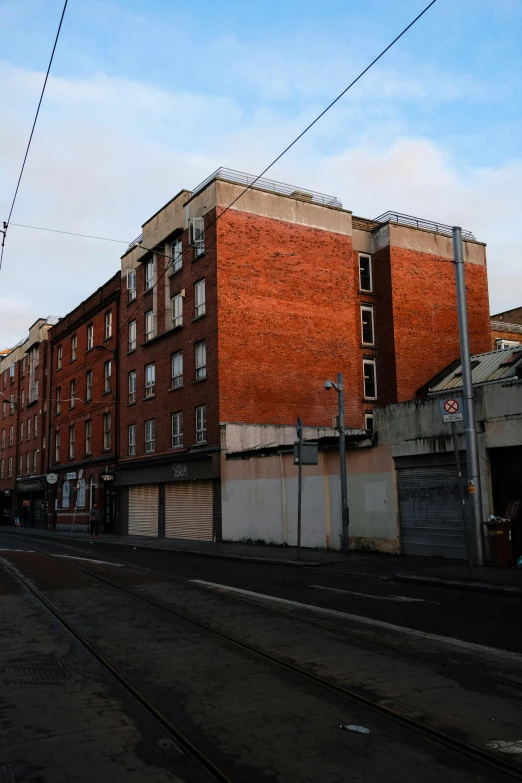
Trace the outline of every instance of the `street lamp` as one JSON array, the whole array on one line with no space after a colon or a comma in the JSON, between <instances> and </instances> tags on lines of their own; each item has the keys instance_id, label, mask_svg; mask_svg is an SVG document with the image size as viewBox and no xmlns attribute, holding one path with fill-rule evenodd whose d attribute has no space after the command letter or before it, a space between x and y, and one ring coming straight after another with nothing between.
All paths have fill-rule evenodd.
<instances>
[{"instance_id":1,"label":"street lamp","mask_svg":"<svg viewBox=\"0 0 522 783\"><path fill-rule=\"evenodd\" d=\"M338 396L338 407L339 411L338 418L340 461L341 503L341 517L343 536L343 552L349 553L349 512L347 496L346 455L345 428L344 415L344 389L343 374L338 372L336 383L328 379L324 384L325 390L336 389Z\"/></svg>"}]
</instances>

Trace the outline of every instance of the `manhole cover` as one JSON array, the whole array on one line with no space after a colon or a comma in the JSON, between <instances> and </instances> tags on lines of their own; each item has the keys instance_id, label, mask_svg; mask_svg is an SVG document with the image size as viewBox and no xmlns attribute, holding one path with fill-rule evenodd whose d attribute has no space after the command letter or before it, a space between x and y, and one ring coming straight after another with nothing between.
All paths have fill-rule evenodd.
<instances>
[{"instance_id":1,"label":"manhole cover","mask_svg":"<svg viewBox=\"0 0 522 783\"><path fill-rule=\"evenodd\" d=\"M19 664L21 665L4 666L0 666L0 688L12 686L62 683L70 680L68 672L63 667L57 666L50 666L34 664Z\"/></svg>"}]
</instances>

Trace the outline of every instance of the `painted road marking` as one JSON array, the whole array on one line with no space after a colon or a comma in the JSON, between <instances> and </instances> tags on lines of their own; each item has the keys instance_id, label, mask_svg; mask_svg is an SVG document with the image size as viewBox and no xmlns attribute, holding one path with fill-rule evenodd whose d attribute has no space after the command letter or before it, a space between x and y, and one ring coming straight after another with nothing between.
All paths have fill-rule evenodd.
<instances>
[{"instance_id":1,"label":"painted road marking","mask_svg":"<svg viewBox=\"0 0 522 783\"><path fill-rule=\"evenodd\" d=\"M32 550L21 549L9 548L0 548L0 551L7 552L19 552L34 553L34 551Z\"/></svg>"},{"instance_id":2,"label":"painted road marking","mask_svg":"<svg viewBox=\"0 0 522 783\"><path fill-rule=\"evenodd\" d=\"M99 564L109 565L119 567L124 567L124 564L116 563L108 561L103 561L85 557L74 556L62 554L57 554L56 557L80 560L92 563Z\"/></svg>"},{"instance_id":3,"label":"painted road marking","mask_svg":"<svg viewBox=\"0 0 522 783\"><path fill-rule=\"evenodd\" d=\"M522 740L511 742L498 740L500 741L493 741L486 744L487 747L494 750L498 750L500 752L511 754L517 754L522 753Z\"/></svg>"},{"instance_id":4,"label":"painted road marking","mask_svg":"<svg viewBox=\"0 0 522 783\"><path fill-rule=\"evenodd\" d=\"M440 605L440 603L428 600L429 599L422 599L396 595L384 596L371 594L367 594L359 592L317 585L310 585L311 588L341 593L370 598L389 601L404 602L422 602Z\"/></svg>"},{"instance_id":5,"label":"painted road marking","mask_svg":"<svg viewBox=\"0 0 522 783\"><path fill-rule=\"evenodd\" d=\"M449 637L432 634L370 618L298 602L216 583L196 579L189 581L219 592L237 594L279 604L305 609L316 613L354 621L402 633L423 639L438 642L489 655L494 655L522 663L522 655L505 650L494 648Z\"/></svg>"}]
</instances>

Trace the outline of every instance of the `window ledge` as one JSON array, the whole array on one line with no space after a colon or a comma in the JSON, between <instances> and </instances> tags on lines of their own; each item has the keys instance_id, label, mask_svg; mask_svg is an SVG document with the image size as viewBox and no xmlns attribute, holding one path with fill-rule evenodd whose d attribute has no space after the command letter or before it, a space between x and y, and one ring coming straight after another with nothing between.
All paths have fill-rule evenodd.
<instances>
[{"instance_id":1,"label":"window ledge","mask_svg":"<svg viewBox=\"0 0 522 783\"><path fill-rule=\"evenodd\" d=\"M77 361L77 359L75 358L73 359L71 359L69 363L73 363Z\"/></svg>"},{"instance_id":2,"label":"window ledge","mask_svg":"<svg viewBox=\"0 0 522 783\"><path fill-rule=\"evenodd\" d=\"M180 267L174 270L175 269L170 268L168 277L171 278L178 274L182 271L183 268L182 264Z\"/></svg>"},{"instance_id":3,"label":"window ledge","mask_svg":"<svg viewBox=\"0 0 522 783\"><path fill-rule=\"evenodd\" d=\"M90 348L88 348L86 349L85 354L89 353L93 350L94 346Z\"/></svg>"},{"instance_id":4,"label":"window ledge","mask_svg":"<svg viewBox=\"0 0 522 783\"><path fill-rule=\"evenodd\" d=\"M359 289L358 293L361 295L367 295L374 296L376 295L374 291L373 290L371 291L367 290Z\"/></svg>"},{"instance_id":5,"label":"window ledge","mask_svg":"<svg viewBox=\"0 0 522 783\"><path fill-rule=\"evenodd\" d=\"M134 299L129 299L126 304L129 306L133 304L133 303L137 301L137 297L132 298Z\"/></svg>"},{"instance_id":6,"label":"window ledge","mask_svg":"<svg viewBox=\"0 0 522 783\"><path fill-rule=\"evenodd\" d=\"M105 337L102 342L105 342L103 343L110 341L112 338L112 333L109 337Z\"/></svg>"},{"instance_id":7,"label":"window ledge","mask_svg":"<svg viewBox=\"0 0 522 783\"><path fill-rule=\"evenodd\" d=\"M184 446L176 446L174 447L170 447L169 451L173 453L178 453L184 451L186 451L186 447Z\"/></svg>"},{"instance_id":8,"label":"window ledge","mask_svg":"<svg viewBox=\"0 0 522 783\"><path fill-rule=\"evenodd\" d=\"M130 407L131 406L136 405L136 401L132 402L130 402L126 404L126 407Z\"/></svg>"},{"instance_id":9,"label":"window ledge","mask_svg":"<svg viewBox=\"0 0 522 783\"><path fill-rule=\"evenodd\" d=\"M207 445L207 441L205 440L203 441L201 441L194 444L189 448L194 449L195 449L201 446L203 446Z\"/></svg>"},{"instance_id":10,"label":"window ledge","mask_svg":"<svg viewBox=\"0 0 522 783\"><path fill-rule=\"evenodd\" d=\"M86 399L84 400L84 404L87 404L92 402L92 398L88 399Z\"/></svg>"},{"instance_id":11,"label":"window ledge","mask_svg":"<svg viewBox=\"0 0 522 783\"><path fill-rule=\"evenodd\" d=\"M192 258L192 263L193 263L198 260L205 256L207 252L206 249L204 251L196 255L195 254L193 260Z\"/></svg>"},{"instance_id":12,"label":"window ledge","mask_svg":"<svg viewBox=\"0 0 522 783\"><path fill-rule=\"evenodd\" d=\"M128 356L129 355L135 352L136 350L136 348L133 348L128 351L126 355Z\"/></svg>"},{"instance_id":13,"label":"window ledge","mask_svg":"<svg viewBox=\"0 0 522 783\"><path fill-rule=\"evenodd\" d=\"M200 378L196 379L192 382L193 384L197 384L205 381L208 380L208 376L203 377L205 378Z\"/></svg>"},{"instance_id":14,"label":"window ledge","mask_svg":"<svg viewBox=\"0 0 522 783\"><path fill-rule=\"evenodd\" d=\"M104 448L100 451L102 451L102 453L107 453L111 451L111 447L107 447L109 448Z\"/></svg>"},{"instance_id":15,"label":"window ledge","mask_svg":"<svg viewBox=\"0 0 522 783\"><path fill-rule=\"evenodd\" d=\"M101 396L103 396L108 395L112 393L112 389L110 390L104 391Z\"/></svg>"},{"instance_id":16,"label":"window ledge","mask_svg":"<svg viewBox=\"0 0 522 783\"><path fill-rule=\"evenodd\" d=\"M143 398L143 401L151 401L155 399L156 397L156 395L154 394Z\"/></svg>"},{"instance_id":17,"label":"window ledge","mask_svg":"<svg viewBox=\"0 0 522 783\"><path fill-rule=\"evenodd\" d=\"M144 296L148 294L152 293L154 286L154 282L153 285L148 288L144 291Z\"/></svg>"},{"instance_id":18,"label":"window ledge","mask_svg":"<svg viewBox=\"0 0 522 783\"><path fill-rule=\"evenodd\" d=\"M168 390L169 392L174 391L180 390L184 388L183 384L179 385L170 387Z\"/></svg>"},{"instance_id":19,"label":"window ledge","mask_svg":"<svg viewBox=\"0 0 522 783\"><path fill-rule=\"evenodd\" d=\"M376 397L363 397L362 400L364 402L373 403L377 403L378 398Z\"/></svg>"},{"instance_id":20,"label":"window ledge","mask_svg":"<svg viewBox=\"0 0 522 783\"><path fill-rule=\"evenodd\" d=\"M200 315L196 316L192 319L192 323L201 319L205 317L206 317L207 313L205 312Z\"/></svg>"},{"instance_id":21,"label":"window ledge","mask_svg":"<svg viewBox=\"0 0 522 783\"><path fill-rule=\"evenodd\" d=\"M92 456L92 452L86 452L84 455L84 457L88 457Z\"/></svg>"},{"instance_id":22,"label":"window ledge","mask_svg":"<svg viewBox=\"0 0 522 783\"><path fill-rule=\"evenodd\" d=\"M362 342L360 345L360 348L365 349L371 349L375 350L376 348L376 344L374 343L366 343Z\"/></svg>"},{"instance_id":23,"label":"window ledge","mask_svg":"<svg viewBox=\"0 0 522 783\"><path fill-rule=\"evenodd\" d=\"M150 339L145 341L139 345L141 347L145 347L166 337L174 333L183 329L183 324L172 328L158 335L156 335Z\"/></svg>"}]
</instances>

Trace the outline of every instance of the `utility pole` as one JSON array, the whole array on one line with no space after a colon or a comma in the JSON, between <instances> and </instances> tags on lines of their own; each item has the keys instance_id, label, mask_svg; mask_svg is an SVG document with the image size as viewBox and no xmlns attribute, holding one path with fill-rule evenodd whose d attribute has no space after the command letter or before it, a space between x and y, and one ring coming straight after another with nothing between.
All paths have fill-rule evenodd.
<instances>
[{"instance_id":1,"label":"utility pole","mask_svg":"<svg viewBox=\"0 0 522 783\"><path fill-rule=\"evenodd\" d=\"M461 227L452 227L457 296L463 388L463 400L469 495L472 521L472 537L475 565L483 566L485 562L479 463L477 434L475 426L474 405L468 323L462 236Z\"/></svg>"},{"instance_id":2,"label":"utility pole","mask_svg":"<svg viewBox=\"0 0 522 783\"><path fill-rule=\"evenodd\" d=\"M341 504L341 516L343 535L343 549L345 553L349 553L349 511L347 497L346 457L345 425L344 404L344 382L342 373L338 373L337 389L338 393L339 419L339 437L340 459Z\"/></svg>"}]
</instances>

